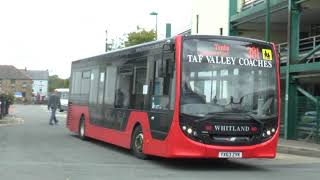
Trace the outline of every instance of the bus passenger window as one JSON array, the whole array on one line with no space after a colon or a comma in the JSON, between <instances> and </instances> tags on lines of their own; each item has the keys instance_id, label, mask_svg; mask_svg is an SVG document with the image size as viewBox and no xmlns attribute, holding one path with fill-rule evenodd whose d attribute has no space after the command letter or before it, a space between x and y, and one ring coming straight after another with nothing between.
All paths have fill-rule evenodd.
<instances>
[{"instance_id":1,"label":"bus passenger window","mask_svg":"<svg viewBox=\"0 0 320 180\"><path fill-rule=\"evenodd\" d=\"M118 108L129 108L130 100L130 94L132 87L132 80L133 70L132 66L122 66L124 67L120 67L118 73L117 85L115 97L115 106Z\"/></svg>"},{"instance_id":2,"label":"bus passenger window","mask_svg":"<svg viewBox=\"0 0 320 180\"><path fill-rule=\"evenodd\" d=\"M125 99L124 94L121 89L117 89L116 94L115 102L115 106L116 108L120 108L124 107L124 97Z\"/></svg>"},{"instance_id":3,"label":"bus passenger window","mask_svg":"<svg viewBox=\"0 0 320 180\"><path fill-rule=\"evenodd\" d=\"M117 67L113 66L107 66L106 71L106 76L105 91L105 95L104 100L105 104L109 106L109 107L113 107L113 106L115 103L115 99L116 85Z\"/></svg>"},{"instance_id":4,"label":"bus passenger window","mask_svg":"<svg viewBox=\"0 0 320 180\"><path fill-rule=\"evenodd\" d=\"M163 86L164 88L163 82L164 78L157 78L154 83L154 93L152 97L152 109L166 110L170 107L168 107L169 103L169 97L168 95L164 96L163 91Z\"/></svg>"},{"instance_id":5,"label":"bus passenger window","mask_svg":"<svg viewBox=\"0 0 320 180\"><path fill-rule=\"evenodd\" d=\"M138 109L141 110L145 109L145 106L146 96L148 92L148 90L147 85L148 87L147 80L147 65L146 61L142 60L144 61L139 61L139 63L135 63L134 72L133 91L130 98L131 102L130 107L134 109Z\"/></svg>"},{"instance_id":6,"label":"bus passenger window","mask_svg":"<svg viewBox=\"0 0 320 180\"><path fill-rule=\"evenodd\" d=\"M90 104L94 104L94 106L97 102L98 92L98 88L97 88L99 80L98 82L98 79L99 73L98 69L94 69L91 71L91 75L90 80L91 80L90 85L89 102Z\"/></svg>"},{"instance_id":7,"label":"bus passenger window","mask_svg":"<svg viewBox=\"0 0 320 180\"><path fill-rule=\"evenodd\" d=\"M153 93L153 95L151 99L151 108L157 110L172 110L174 109L175 87L175 72L174 63L169 62L173 60L172 59L168 59L162 64L161 60L159 60L155 62L156 70L154 82ZM165 69L164 77L160 77L160 71L162 70ZM172 71L171 73L168 72L169 68L167 67L171 65Z\"/></svg>"}]
</instances>

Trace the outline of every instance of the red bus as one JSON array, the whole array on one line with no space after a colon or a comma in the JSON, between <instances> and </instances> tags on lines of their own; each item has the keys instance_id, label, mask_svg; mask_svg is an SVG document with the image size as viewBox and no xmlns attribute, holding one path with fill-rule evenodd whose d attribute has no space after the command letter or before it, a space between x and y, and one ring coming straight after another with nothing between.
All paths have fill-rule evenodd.
<instances>
[{"instance_id":1,"label":"red bus","mask_svg":"<svg viewBox=\"0 0 320 180\"><path fill-rule=\"evenodd\" d=\"M147 43L76 61L72 65L67 123L69 130L79 134L80 138L88 137L106 142L132 150L133 154L139 158L145 158L149 155L171 158L274 158L279 134L280 102L279 63L274 44L258 40L235 37L211 36L192 36L177 36L171 39Z\"/></svg>"}]
</instances>

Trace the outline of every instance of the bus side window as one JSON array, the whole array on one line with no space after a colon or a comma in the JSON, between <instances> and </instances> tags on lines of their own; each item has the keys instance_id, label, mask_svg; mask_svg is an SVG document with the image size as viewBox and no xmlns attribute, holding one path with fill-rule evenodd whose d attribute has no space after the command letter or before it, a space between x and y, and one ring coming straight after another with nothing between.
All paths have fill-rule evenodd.
<instances>
[{"instance_id":1,"label":"bus side window","mask_svg":"<svg viewBox=\"0 0 320 180\"><path fill-rule=\"evenodd\" d=\"M81 94L88 94L90 90L90 81L91 71L86 71L82 72L81 88Z\"/></svg>"},{"instance_id":2,"label":"bus side window","mask_svg":"<svg viewBox=\"0 0 320 180\"><path fill-rule=\"evenodd\" d=\"M131 65L127 65L119 68L118 72L117 85L115 96L115 107L118 108L129 108L130 100L130 93L132 88L132 84L133 68Z\"/></svg>"},{"instance_id":3,"label":"bus side window","mask_svg":"<svg viewBox=\"0 0 320 180\"><path fill-rule=\"evenodd\" d=\"M169 106L169 97L168 95L164 95L163 92L164 82L164 78L155 78L154 83L154 90L153 95L151 100L152 102L152 109L163 110L167 110L169 109L168 104Z\"/></svg>"},{"instance_id":4,"label":"bus side window","mask_svg":"<svg viewBox=\"0 0 320 180\"><path fill-rule=\"evenodd\" d=\"M106 75L105 92L104 103L109 107L114 107L115 99L116 87L117 67L113 66L107 66L106 69Z\"/></svg>"},{"instance_id":5,"label":"bus side window","mask_svg":"<svg viewBox=\"0 0 320 180\"><path fill-rule=\"evenodd\" d=\"M175 74L168 73L168 70L171 68L175 69L174 66L174 63L172 63L173 59L172 59L173 54L167 54L168 57L166 59L162 64L161 60L157 60L155 63L156 68L155 69L154 85L153 90L153 94L151 100L151 108L155 110L171 110L174 108L175 88ZM160 74L161 69L165 69L166 70L163 77L160 77L161 72ZM173 66L173 67L168 68L170 67L168 66ZM160 67L162 66L163 68Z\"/></svg>"},{"instance_id":6,"label":"bus side window","mask_svg":"<svg viewBox=\"0 0 320 180\"><path fill-rule=\"evenodd\" d=\"M147 63L144 59L140 62L135 64L134 71L133 91L131 97L131 107L134 109L138 109L142 110L145 109L145 103L148 89L147 86L148 86L147 81Z\"/></svg>"},{"instance_id":7,"label":"bus side window","mask_svg":"<svg viewBox=\"0 0 320 180\"><path fill-rule=\"evenodd\" d=\"M89 100L89 104L95 105L97 103L98 93L98 88L97 88L99 81L98 82L99 74L99 70L97 69L93 69L91 72L90 83L90 87Z\"/></svg>"},{"instance_id":8,"label":"bus side window","mask_svg":"<svg viewBox=\"0 0 320 180\"><path fill-rule=\"evenodd\" d=\"M73 72L72 83L72 93L75 94L80 94L81 92L81 84L82 76L82 72L78 72L80 71L76 72Z\"/></svg>"}]
</instances>

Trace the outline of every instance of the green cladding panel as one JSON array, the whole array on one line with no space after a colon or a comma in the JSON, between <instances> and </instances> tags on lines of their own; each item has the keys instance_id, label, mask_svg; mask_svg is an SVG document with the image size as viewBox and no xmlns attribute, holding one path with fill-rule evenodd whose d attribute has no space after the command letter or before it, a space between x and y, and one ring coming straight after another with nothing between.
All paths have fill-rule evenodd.
<instances>
[{"instance_id":1,"label":"green cladding panel","mask_svg":"<svg viewBox=\"0 0 320 180\"><path fill-rule=\"evenodd\" d=\"M236 31L235 27L232 26L231 21L231 17L237 14L237 0L229 0L229 28L230 26L229 31L229 35L231 36L235 36L237 34Z\"/></svg>"},{"instance_id":2,"label":"green cladding panel","mask_svg":"<svg viewBox=\"0 0 320 180\"><path fill-rule=\"evenodd\" d=\"M296 63L299 59L299 36L300 28L299 30L300 20L300 16L301 12L297 4L296 5L296 0L288 0L288 41L289 39L288 46L288 58L286 72L286 84L285 107L285 139L296 139L295 131L296 133L296 113L297 105L296 107L297 89L297 84L295 80L294 80L290 71L292 65Z\"/></svg>"},{"instance_id":3,"label":"green cladding panel","mask_svg":"<svg viewBox=\"0 0 320 180\"><path fill-rule=\"evenodd\" d=\"M170 38L171 36L171 25L172 24L168 23L166 25L166 38Z\"/></svg>"}]
</instances>

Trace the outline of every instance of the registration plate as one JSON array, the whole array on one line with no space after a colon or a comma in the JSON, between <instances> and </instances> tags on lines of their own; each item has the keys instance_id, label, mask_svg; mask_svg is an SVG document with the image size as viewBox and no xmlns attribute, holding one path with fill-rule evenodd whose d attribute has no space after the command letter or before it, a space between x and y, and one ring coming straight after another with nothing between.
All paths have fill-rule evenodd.
<instances>
[{"instance_id":1,"label":"registration plate","mask_svg":"<svg viewBox=\"0 0 320 180\"><path fill-rule=\"evenodd\" d=\"M219 158L242 158L242 152L219 152Z\"/></svg>"}]
</instances>

